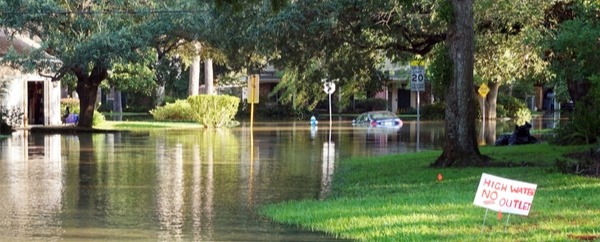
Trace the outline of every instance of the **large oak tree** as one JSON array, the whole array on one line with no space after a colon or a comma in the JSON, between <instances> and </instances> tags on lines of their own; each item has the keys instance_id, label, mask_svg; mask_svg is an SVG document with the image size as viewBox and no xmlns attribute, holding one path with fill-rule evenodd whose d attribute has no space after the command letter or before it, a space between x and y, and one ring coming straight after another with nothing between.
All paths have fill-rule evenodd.
<instances>
[{"instance_id":1,"label":"large oak tree","mask_svg":"<svg viewBox=\"0 0 600 242\"><path fill-rule=\"evenodd\" d=\"M446 94L446 143L443 153L432 166L446 167L456 165L465 166L476 165L486 165L488 158L480 154L476 141L473 66L474 40L473 0L431 1L353 1L349 0L327 1L317 1L305 0L291 3L266 24L262 33L267 46L273 46L277 57L269 61L292 74L293 83L286 86L293 87L294 96L298 96L300 91L316 97L319 93L311 93L312 89L319 90L321 79L326 78L340 81L342 87L356 87L344 89L344 95L350 95L360 90L360 84L377 78L376 74L383 57L387 57L393 60L408 60L410 54L423 56L429 53L436 44L443 42L447 45L449 57L453 64L452 79Z\"/></svg>"},{"instance_id":2,"label":"large oak tree","mask_svg":"<svg viewBox=\"0 0 600 242\"><path fill-rule=\"evenodd\" d=\"M14 32L30 35L41 40L42 48L25 56L14 55L3 58L26 71L36 71L40 74L50 76L55 80L71 77L76 81L75 85L80 101L80 116L78 127L91 127L94 113L98 88L103 81L108 80L113 87L151 91L156 84L164 85L160 79L117 76L109 78L111 74L122 74L126 72L140 73L145 72L144 67L156 71L162 69L158 66L164 64L183 43L194 41L202 38L203 21L202 17L206 10L205 6L213 1L195 2L184 0L152 1L132 0L120 0L111 2L81 1L1 1L0 6L4 12L0 17L0 25Z\"/></svg>"}]
</instances>

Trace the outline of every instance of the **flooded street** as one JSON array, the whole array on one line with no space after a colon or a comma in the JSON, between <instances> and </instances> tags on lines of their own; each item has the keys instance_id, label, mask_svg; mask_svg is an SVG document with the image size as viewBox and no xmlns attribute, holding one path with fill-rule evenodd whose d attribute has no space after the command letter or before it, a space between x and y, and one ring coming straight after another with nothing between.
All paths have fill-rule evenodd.
<instances>
[{"instance_id":1,"label":"flooded street","mask_svg":"<svg viewBox=\"0 0 600 242\"><path fill-rule=\"evenodd\" d=\"M291 200L326 198L336 166L347 157L366 157L397 153L415 152L443 148L444 122L422 122L417 126L416 121L408 121L399 129L353 127L350 121L335 121L330 130L328 122L322 121L316 129L303 122L255 123L252 130L245 124L239 127L214 131L196 130L104 133L92 134L32 134L25 131L15 132L10 138L0 138L0 241L293 241L337 241L330 236L274 223L257 215L256 211L262 205Z\"/></svg>"}]
</instances>

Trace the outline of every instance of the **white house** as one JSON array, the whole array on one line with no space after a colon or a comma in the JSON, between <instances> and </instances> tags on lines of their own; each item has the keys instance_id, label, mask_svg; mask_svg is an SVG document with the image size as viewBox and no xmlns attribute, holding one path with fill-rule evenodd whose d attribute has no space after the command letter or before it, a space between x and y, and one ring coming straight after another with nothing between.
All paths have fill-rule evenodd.
<instances>
[{"instance_id":1,"label":"white house","mask_svg":"<svg viewBox=\"0 0 600 242\"><path fill-rule=\"evenodd\" d=\"M0 65L0 82L6 83L8 87L7 94L1 101L1 105L8 109L20 108L24 113L21 127L29 125L58 125L62 123L61 119L60 104L61 85L60 81L53 81L49 78L38 75L34 73L24 73L20 70L4 65ZM24 36L15 36L11 39L4 31L0 31L0 59L6 55L11 46L19 53L24 53L32 49L41 47L38 43Z\"/></svg>"}]
</instances>

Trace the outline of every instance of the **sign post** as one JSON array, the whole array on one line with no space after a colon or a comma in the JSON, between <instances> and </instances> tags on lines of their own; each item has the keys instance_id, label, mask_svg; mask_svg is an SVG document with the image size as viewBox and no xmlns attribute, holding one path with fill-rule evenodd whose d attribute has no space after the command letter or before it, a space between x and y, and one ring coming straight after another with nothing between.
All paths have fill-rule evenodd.
<instances>
[{"instance_id":1,"label":"sign post","mask_svg":"<svg viewBox=\"0 0 600 242\"><path fill-rule=\"evenodd\" d=\"M411 80L410 85L411 91L416 92L417 100L417 151L419 151L420 125L420 92L425 91L425 76L424 60L414 60L410 62L411 70Z\"/></svg>"},{"instance_id":2,"label":"sign post","mask_svg":"<svg viewBox=\"0 0 600 242\"><path fill-rule=\"evenodd\" d=\"M334 83L330 81L326 81L323 85L324 85L324 89L325 93L327 93L329 97L329 116L330 120L329 125L331 130L332 122L332 114L331 99L331 95L335 90L336 86L335 83Z\"/></svg>"},{"instance_id":3,"label":"sign post","mask_svg":"<svg viewBox=\"0 0 600 242\"><path fill-rule=\"evenodd\" d=\"M485 119L485 99L490 90L488 86L484 83L483 83L478 90L478 92L482 97L482 106L483 110L482 117L484 121Z\"/></svg>"},{"instance_id":4,"label":"sign post","mask_svg":"<svg viewBox=\"0 0 600 242\"><path fill-rule=\"evenodd\" d=\"M490 90L488 86L484 83L483 83L478 90L478 92L482 97L482 103L481 101L482 107L482 120L481 137L482 143L485 143L485 137L484 133L485 131L485 123L486 119L485 110L486 102L485 102L487 94L488 94Z\"/></svg>"}]
</instances>

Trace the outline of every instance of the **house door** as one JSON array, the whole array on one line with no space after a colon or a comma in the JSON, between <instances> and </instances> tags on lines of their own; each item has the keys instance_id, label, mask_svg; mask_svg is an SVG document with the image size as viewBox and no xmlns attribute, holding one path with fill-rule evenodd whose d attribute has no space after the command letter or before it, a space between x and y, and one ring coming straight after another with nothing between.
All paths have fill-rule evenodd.
<instances>
[{"instance_id":1,"label":"house door","mask_svg":"<svg viewBox=\"0 0 600 242\"><path fill-rule=\"evenodd\" d=\"M410 90L400 89L398 89L398 110L403 110L401 111L408 110L410 107L410 102L411 94Z\"/></svg>"},{"instance_id":2,"label":"house door","mask_svg":"<svg viewBox=\"0 0 600 242\"><path fill-rule=\"evenodd\" d=\"M28 120L28 124L39 125L44 125L44 83L41 81L36 81L27 83L28 91L28 108L27 112Z\"/></svg>"}]
</instances>

